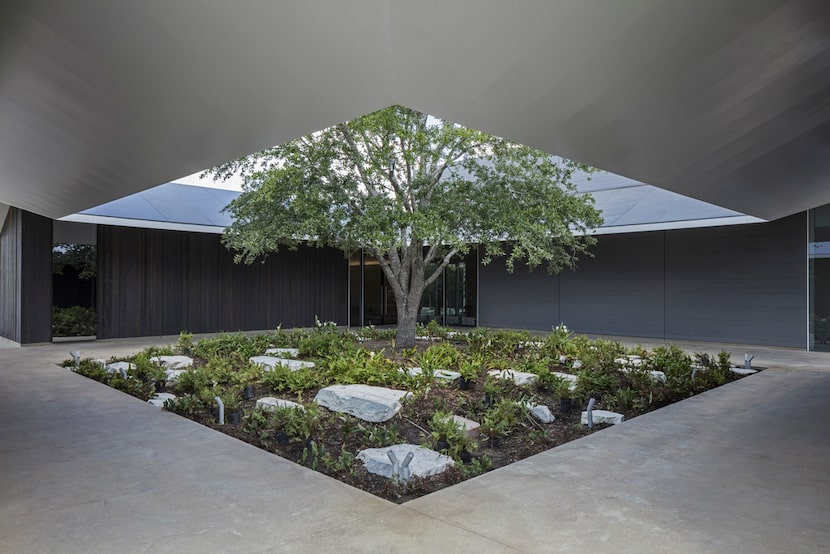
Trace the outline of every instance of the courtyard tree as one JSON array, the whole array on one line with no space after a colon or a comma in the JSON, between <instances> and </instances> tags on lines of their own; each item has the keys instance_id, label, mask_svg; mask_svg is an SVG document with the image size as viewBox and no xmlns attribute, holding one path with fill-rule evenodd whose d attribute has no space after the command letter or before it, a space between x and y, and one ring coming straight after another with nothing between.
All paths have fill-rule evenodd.
<instances>
[{"instance_id":1,"label":"courtyard tree","mask_svg":"<svg viewBox=\"0 0 830 554\"><path fill-rule=\"evenodd\" d=\"M509 272L520 262L532 268L543 266L552 273L572 267L596 240L588 232L602 223L591 196L578 194L571 180L575 170L590 171L586 166L448 122L399 106L393 106L213 168L206 173L221 179L238 173L244 178L243 193L226 208L234 219L223 235L223 244L236 251L235 261L250 263L282 247L295 248L301 244L336 247L348 253L362 250L376 258L395 297L398 322L396 345L403 348L414 345L417 318L424 290L438 278L453 258L480 244L483 261L486 265L495 257L504 257Z\"/></svg>"}]
</instances>

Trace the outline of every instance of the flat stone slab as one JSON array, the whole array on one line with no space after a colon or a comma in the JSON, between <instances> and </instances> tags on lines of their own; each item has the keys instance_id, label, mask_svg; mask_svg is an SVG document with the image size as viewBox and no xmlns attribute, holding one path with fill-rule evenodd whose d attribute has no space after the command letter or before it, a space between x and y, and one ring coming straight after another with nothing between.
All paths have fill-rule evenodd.
<instances>
[{"instance_id":1,"label":"flat stone slab","mask_svg":"<svg viewBox=\"0 0 830 554\"><path fill-rule=\"evenodd\" d=\"M371 473L389 478L392 477L393 465L388 456L389 450L393 451L398 461L402 463L406 456L411 452L414 456L409 465L412 475L422 477L426 477L439 474L454 465L452 458L422 446L410 444L399 444L386 447L361 450L355 457L362 461L367 470Z\"/></svg>"},{"instance_id":2,"label":"flat stone slab","mask_svg":"<svg viewBox=\"0 0 830 554\"><path fill-rule=\"evenodd\" d=\"M537 348L541 347L545 344L544 343L539 341L521 341L519 344L520 347Z\"/></svg>"},{"instance_id":3,"label":"flat stone slab","mask_svg":"<svg viewBox=\"0 0 830 554\"><path fill-rule=\"evenodd\" d=\"M434 379L441 379L449 381L453 381L459 379L462 375L458 372L440 369L433 372ZM423 369L419 367L413 367L409 368L401 368L401 370L412 376L417 376L423 374Z\"/></svg>"},{"instance_id":4,"label":"flat stone slab","mask_svg":"<svg viewBox=\"0 0 830 554\"><path fill-rule=\"evenodd\" d=\"M170 393L157 393L147 401L148 403L154 406L161 408L163 407L166 400L174 400L178 397Z\"/></svg>"},{"instance_id":5,"label":"flat stone slab","mask_svg":"<svg viewBox=\"0 0 830 554\"><path fill-rule=\"evenodd\" d=\"M304 368L314 368L315 364L312 362L297 360L281 358L270 356L255 356L248 359L250 362L261 366L269 371L273 369L277 366L283 366L288 368L289 370L294 371Z\"/></svg>"},{"instance_id":6,"label":"flat stone slab","mask_svg":"<svg viewBox=\"0 0 830 554\"><path fill-rule=\"evenodd\" d=\"M187 356L173 356L166 355L162 356L157 356L150 360L157 363L168 369L182 369L194 366L193 365L193 359Z\"/></svg>"},{"instance_id":7,"label":"flat stone slab","mask_svg":"<svg viewBox=\"0 0 830 554\"><path fill-rule=\"evenodd\" d=\"M517 385L521 386L526 385L531 385L535 383L537 376L532 373L522 372L511 370L492 370L487 373L497 379L510 379Z\"/></svg>"},{"instance_id":8,"label":"flat stone slab","mask_svg":"<svg viewBox=\"0 0 830 554\"><path fill-rule=\"evenodd\" d=\"M389 420L401 410L401 399L412 395L408 392L369 385L353 384L351 385L334 385L321 389L315 397L315 402L333 411L347 413L365 421L374 422L383 422Z\"/></svg>"},{"instance_id":9,"label":"flat stone slab","mask_svg":"<svg viewBox=\"0 0 830 554\"><path fill-rule=\"evenodd\" d=\"M741 375L751 375L757 373L757 370L744 368L742 367L730 367L731 371L736 374Z\"/></svg>"},{"instance_id":10,"label":"flat stone slab","mask_svg":"<svg viewBox=\"0 0 830 554\"><path fill-rule=\"evenodd\" d=\"M578 380L578 376L572 374L561 372L552 372L552 374L566 380L570 382L569 387L571 391L575 390Z\"/></svg>"},{"instance_id":11,"label":"flat stone slab","mask_svg":"<svg viewBox=\"0 0 830 554\"><path fill-rule=\"evenodd\" d=\"M666 382L666 376L664 372L655 370L649 370L648 373L652 380L655 381ZM622 366L619 370L624 373L628 373L633 370L637 366Z\"/></svg>"},{"instance_id":12,"label":"flat stone slab","mask_svg":"<svg viewBox=\"0 0 830 554\"><path fill-rule=\"evenodd\" d=\"M542 423L547 424L555 422L555 418L551 411L547 406L543 405L532 405L530 408L530 414L535 418Z\"/></svg>"},{"instance_id":13,"label":"flat stone slab","mask_svg":"<svg viewBox=\"0 0 830 554\"><path fill-rule=\"evenodd\" d=\"M292 358L296 358L299 354L299 350L295 348L268 348L265 352L266 355L272 355L283 356Z\"/></svg>"},{"instance_id":14,"label":"flat stone slab","mask_svg":"<svg viewBox=\"0 0 830 554\"><path fill-rule=\"evenodd\" d=\"M276 408L293 408L303 410L305 410L304 406L298 403L273 397L264 397L256 400L255 408L270 411L272 411Z\"/></svg>"},{"instance_id":15,"label":"flat stone slab","mask_svg":"<svg viewBox=\"0 0 830 554\"><path fill-rule=\"evenodd\" d=\"M616 425L622 423L624 419L624 415L619 413L603 410L593 410L592 413L593 424L607 423ZM581 413L581 422L584 426L588 424L588 414L586 410Z\"/></svg>"},{"instance_id":16,"label":"flat stone slab","mask_svg":"<svg viewBox=\"0 0 830 554\"><path fill-rule=\"evenodd\" d=\"M166 377L166 381L173 383L177 382L179 376L189 370L187 369L165 369Z\"/></svg>"},{"instance_id":17,"label":"flat stone slab","mask_svg":"<svg viewBox=\"0 0 830 554\"><path fill-rule=\"evenodd\" d=\"M126 371L131 370L136 368L135 364L123 361L118 362L114 362L104 365L108 373L121 373L123 369Z\"/></svg>"},{"instance_id":18,"label":"flat stone slab","mask_svg":"<svg viewBox=\"0 0 830 554\"><path fill-rule=\"evenodd\" d=\"M464 430L469 437L475 438L479 436L480 424L477 422L457 415L453 415L452 418L455 424L460 428Z\"/></svg>"},{"instance_id":19,"label":"flat stone slab","mask_svg":"<svg viewBox=\"0 0 830 554\"><path fill-rule=\"evenodd\" d=\"M649 374L654 381L660 381L665 383L666 381L666 376L664 372L655 370L651 370L650 369Z\"/></svg>"}]
</instances>

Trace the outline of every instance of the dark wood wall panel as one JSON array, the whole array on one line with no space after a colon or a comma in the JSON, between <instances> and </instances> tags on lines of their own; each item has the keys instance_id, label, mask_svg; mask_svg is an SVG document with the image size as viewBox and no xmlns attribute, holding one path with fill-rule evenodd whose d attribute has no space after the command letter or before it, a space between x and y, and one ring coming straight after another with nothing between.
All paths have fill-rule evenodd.
<instances>
[{"instance_id":1,"label":"dark wood wall panel","mask_svg":"<svg viewBox=\"0 0 830 554\"><path fill-rule=\"evenodd\" d=\"M22 243L20 239L22 226L21 210L10 207L0 235L0 336L19 343L21 339L21 300L20 296L21 286Z\"/></svg>"},{"instance_id":2,"label":"dark wood wall panel","mask_svg":"<svg viewBox=\"0 0 830 554\"><path fill-rule=\"evenodd\" d=\"M531 272L525 267L517 265L513 273L508 273L502 259L495 259L490 265L479 267L478 325L488 327L521 328L541 330L548 330L560 322L559 301L559 276L548 274L544 269L538 269Z\"/></svg>"},{"instance_id":3,"label":"dark wood wall panel","mask_svg":"<svg viewBox=\"0 0 830 554\"><path fill-rule=\"evenodd\" d=\"M315 316L342 324L347 323L347 263L342 253L333 249L302 248L294 252L284 250L264 261L248 265L234 263L232 253L222 246L218 235L104 226L98 226L98 278L99 338L175 334L184 329L193 333L263 329L313 325Z\"/></svg>"},{"instance_id":4,"label":"dark wood wall panel","mask_svg":"<svg viewBox=\"0 0 830 554\"><path fill-rule=\"evenodd\" d=\"M806 221L803 213L776 221L763 224L672 231L667 234L666 281L666 337L670 339L689 339L799 347L806 347L807 294L806 269Z\"/></svg>"},{"instance_id":5,"label":"dark wood wall panel","mask_svg":"<svg viewBox=\"0 0 830 554\"><path fill-rule=\"evenodd\" d=\"M560 273L560 301L561 319L571 330L582 333L590 333L650 337L662 337L664 333L664 265L663 261L664 235L661 231L634 234L598 236L598 242L592 250L594 256L581 259L576 270Z\"/></svg>"},{"instance_id":6,"label":"dark wood wall panel","mask_svg":"<svg viewBox=\"0 0 830 554\"><path fill-rule=\"evenodd\" d=\"M552 277L541 271L530 273L520 267L510 275L498 261L481 268L479 280L480 325L492 327L547 329L561 321L577 332L614 335L785 346L804 348L806 344L807 295L806 223L804 213L770 223L600 236L592 258L581 261L577 270Z\"/></svg>"},{"instance_id":7,"label":"dark wood wall panel","mask_svg":"<svg viewBox=\"0 0 830 554\"><path fill-rule=\"evenodd\" d=\"M52 291L52 261L53 223L51 219L28 212L22 211L23 232L22 237L22 248L23 258L21 289L22 308L21 321L21 344L51 342L52 333L51 326Z\"/></svg>"},{"instance_id":8,"label":"dark wood wall panel","mask_svg":"<svg viewBox=\"0 0 830 554\"><path fill-rule=\"evenodd\" d=\"M15 208L10 208L0 237L0 335L21 344L51 342L52 269L51 264L52 236L52 223L50 219Z\"/></svg>"}]
</instances>

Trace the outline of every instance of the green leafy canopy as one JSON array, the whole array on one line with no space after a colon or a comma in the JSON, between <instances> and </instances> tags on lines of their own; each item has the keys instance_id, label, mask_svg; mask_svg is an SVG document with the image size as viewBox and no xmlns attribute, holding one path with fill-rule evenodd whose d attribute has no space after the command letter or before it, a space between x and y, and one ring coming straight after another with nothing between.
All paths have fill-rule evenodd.
<instances>
[{"instance_id":1,"label":"green leafy canopy","mask_svg":"<svg viewBox=\"0 0 830 554\"><path fill-rule=\"evenodd\" d=\"M234 219L222 238L227 247L237 250L236 260L249 263L283 246L293 248L304 242L319 246L331 246L350 252L362 249L377 257L396 297L399 318L418 309L423 289L438 277L454 255L466 252L474 243L483 245L483 263L489 263L495 256L505 256L508 271L520 260L532 268L543 265L553 273L574 265L596 240L587 232L602 222L590 196L577 194L571 178L575 170L590 171L586 166L448 122L399 106L394 106L216 167L206 172L221 179L240 173L244 179L243 193L226 208ZM425 267L435 261L436 269L426 276Z\"/></svg>"}]
</instances>

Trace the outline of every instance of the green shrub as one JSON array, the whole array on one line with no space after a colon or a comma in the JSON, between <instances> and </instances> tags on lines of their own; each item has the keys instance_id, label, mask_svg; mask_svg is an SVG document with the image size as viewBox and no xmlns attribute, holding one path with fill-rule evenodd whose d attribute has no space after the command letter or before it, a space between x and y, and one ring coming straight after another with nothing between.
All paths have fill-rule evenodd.
<instances>
[{"instance_id":1,"label":"green shrub","mask_svg":"<svg viewBox=\"0 0 830 554\"><path fill-rule=\"evenodd\" d=\"M619 379L614 375L601 371L586 369L575 372L578 377L575 392L577 396L586 399L593 397L599 401L612 396L619 387Z\"/></svg>"},{"instance_id":2,"label":"green shrub","mask_svg":"<svg viewBox=\"0 0 830 554\"><path fill-rule=\"evenodd\" d=\"M192 418L197 414L201 412L205 409L205 405L200 397L194 394L189 393L175 399L169 399L164 402L164 409L171 412L187 417Z\"/></svg>"},{"instance_id":3,"label":"green shrub","mask_svg":"<svg viewBox=\"0 0 830 554\"><path fill-rule=\"evenodd\" d=\"M188 369L179 375L176 381L175 387L180 393L187 394L196 394L202 389L211 385L212 383L210 375L203 369L194 367Z\"/></svg>"},{"instance_id":4,"label":"green shrub","mask_svg":"<svg viewBox=\"0 0 830 554\"><path fill-rule=\"evenodd\" d=\"M260 350L258 345L253 342L250 338L240 333L235 333L231 334L223 334L211 337L201 339L192 346L191 351L197 356L207 360L208 359L219 357L240 359L246 361L252 356L261 355L264 350Z\"/></svg>"},{"instance_id":5,"label":"green shrub","mask_svg":"<svg viewBox=\"0 0 830 554\"><path fill-rule=\"evenodd\" d=\"M52 307L52 336L57 337L80 336L88 336L95 335L97 326L96 313L93 309L80 306L74 306L67 308Z\"/></svg>"},{"instance_id":6,"label":"green shrub","mask_svg":"<svg viewBox=\"0 0 830 554\"><path fill-rule=\"evenodd\" d=\"M436 411L432 416L429 422L430 434L428 441L431 448L436 448L438 442L446 442L448 446L445 450L445 452L459 462L462 453L471 452L479 446L469 436L463 426L456 423L450 413L443 411Z\"/></svg>"},{"instance_id":7,"label":"green shrub","mask_svg":"<svg viewBox=\"0 0 830 554\"><path fill-rule=\"evenodd\" d=\"M529 412L527 404L511 400L504 400L498 402L484 413L481 423L481 431L491 440L507 437L520 427L525 426Z\"/></svg>"},{"instance_id":8,"label":"green shrub","mask_svg":"<svg viewBox=\"0 0 830 554\"><path fill-rule=\"evenodd\" d=\"M316 368L301 368L293 371L286 366L281 365L277 365L269 371L265 372L261 382L270 390L275 393L289 392L293 394L301 394L306 391L320 387L323 382Z\"/></svg>"},{"instance_id":9,"label":"green shrub","mask_svg":"<svg viewBox=\"0 0 830 554\"><path fill-rule=\"evenodd\" d=\"M451 344L445 342L443 343L435 344L428 347L419 357L417 361L421 368L426 371L449 370L457 368L459 364L460 354L459 350Z\"/></svg>"}]
</instances>

